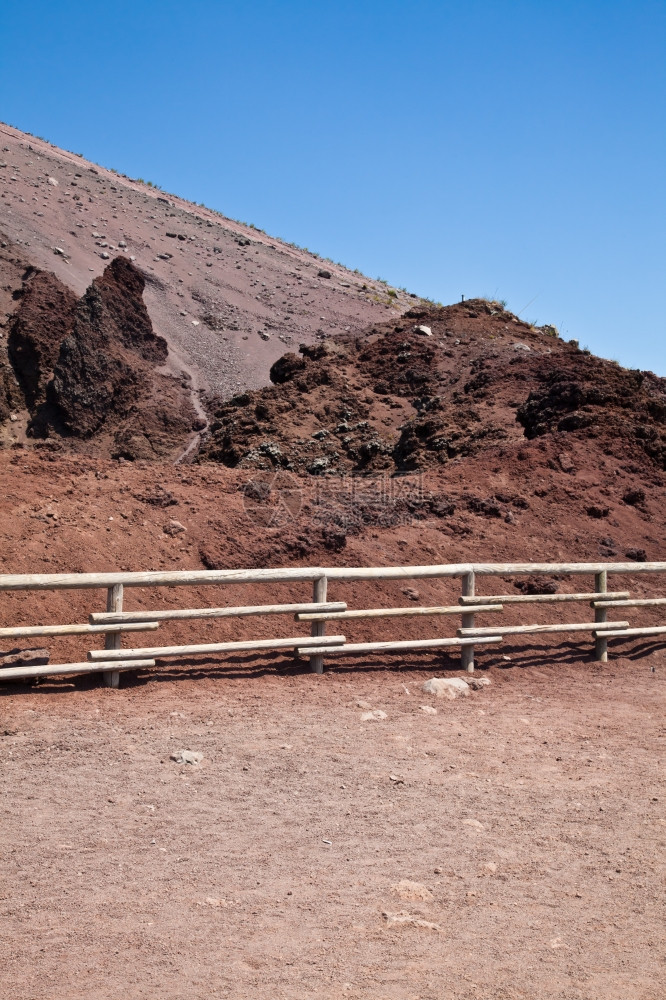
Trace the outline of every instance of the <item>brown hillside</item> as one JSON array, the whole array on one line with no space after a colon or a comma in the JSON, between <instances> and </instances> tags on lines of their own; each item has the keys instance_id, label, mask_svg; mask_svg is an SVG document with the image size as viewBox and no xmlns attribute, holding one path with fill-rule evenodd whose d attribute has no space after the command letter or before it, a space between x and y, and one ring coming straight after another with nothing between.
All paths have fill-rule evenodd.
<instances>
[{"instance_id":1,"label":"brown hillside","mask_svg":"<svg viewBox=\"0 0 666 1000\"><path fill-rule=\"evenodd\" d=\"M13 466L25 448L47 448L46 466L35 465L33 489L74 451L93 459L152 460L141 475L154 485L141 491L158 505L174 494L174 461L198 460L184 497L200 511L196 528L187 526L187 560L202 566L272 565L294 561L424 562L482 558L659 558L663 555L666 383L650 373L627 371L560 340L553 328L532 329L497 303L478 299L439 309L388 292L383 286L355 285L300 250L272 243L262 234L229 227L225 221L8 129L2 195L14 241L0 248L0 307L6 318L0 344L0 418L4 443L21 450L6 457ZM234 356L229 335L242 336L240 301L249 309L262 308L282 330L279 351L274 338L249 340L244 381L201 379L198 350L210 360ZM116 563L155 562L139 542L141 522L128 518L128 549L114 553ZM74 220L70 236L45 251L47 227L66 217ZM50 548L49 565L65 568L75 545L69 536L65 549ZM188 339L181 341L163 321L167 313L188 322ZM266 278L269 262L286 299L269 301ZM101 474L119 486L129 478L128 465L111 465ZM239 280L237 306L214 297L228 290L231 271ZM200 477L214 476L216 495L200 506ZM96 562L96 547L85 545L87 567ZM5 547L18 560L25 547L23 534L18 548ZM331 320L311 322L313 309ZM161 560L176 556L169 541ZM52 274L34 265L47 259ZM54 485L53 503L63 500Z\"/></svg>"}]
</instances>

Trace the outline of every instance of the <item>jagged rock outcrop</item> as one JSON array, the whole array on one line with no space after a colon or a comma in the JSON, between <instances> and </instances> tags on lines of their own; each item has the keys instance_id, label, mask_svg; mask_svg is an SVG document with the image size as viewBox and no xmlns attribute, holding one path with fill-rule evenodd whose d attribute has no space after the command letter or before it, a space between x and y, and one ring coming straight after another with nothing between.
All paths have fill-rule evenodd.
<instances>
[{"instance_id":1,"label":"jagged rock outcrop","mask_svg":"<svg viewBox=\"0 0 666 1000\"><path fill-rule=\"evenodd\" d=\"M618 454L640 445L640 454L663 470L666 462L666 381L648 373L630 372L578 349L578 344L562 342L553 327L534 329L492 301L473 300L445 308L413 309L398 320L369 330L363 338L331 340L284 355L271 367L272 386L212 403L211 436L200 457L233 466L262 469L278 468L319 475L385 471L392 474L433 468L499 447L513 447L536 436L570 434L601 438L599 453Z\"/></svg>"},{"instance_id":2,"label":"jagged rock outcrop","mask_svg":"<svg viewBox=\"0 0 666 1000\"><path fill-rule=\"evenodd\" d=\"M155 333L142 297L145 284L143 276L126 258L118 257L95 279L80 300L52 274L31 270L25 278L19 305L11 322L7 349L30 416L28 435L38 438L52 437L90 443L88 451L131 458L165 457L186 442L196 420L185 382L156 371L168 358L167 342Z\"/></svg>"}]
</instances>

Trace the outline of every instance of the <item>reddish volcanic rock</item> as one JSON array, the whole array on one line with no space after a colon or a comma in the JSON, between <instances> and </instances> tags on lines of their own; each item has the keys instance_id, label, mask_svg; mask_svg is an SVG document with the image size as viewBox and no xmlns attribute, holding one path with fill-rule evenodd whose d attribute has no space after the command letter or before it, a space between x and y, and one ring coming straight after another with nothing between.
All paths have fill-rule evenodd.
<instances>
[{"instance_id":1,"label":"reddish volcanic rock","mask_svg":"<svg viewBox=\"0 0 666 1000\"><path fill-rule=\"evenodd\" d=\"M200 457L233 466L261 469L280 468L320 475L386 470L389 474L438 467L474 454L491 454L498 446L518 451L528 439L545 437L554 451L552 458L564 472L571 440L595 440L587 462L595 467L605 454L641 456L660 469L666 468L666 381L649 373L626 371L612 362L590 356L553 335L552 328L533 329L491 301L475 300L434 310L414 309L397 322L373 328L362 338L339 338L283 356L271 368L273 386L212 402L211 436ZM424 337L423 319L432 333Z\"/></svg>"},{"instance_id":2,"label":"reddish volcanic rock","mask_svg":"<svg viewBox=\"0 0 666 1000\"><path fill-rule=\"evenodd\" d=\"M78 300L53 274L27 270L17 309L11 320L7 352L30 415L27 431L33 438L56 437L76 447L76 442L90 442L86 450L98 455L121 455L127 458L167 457L184 449L196 418L186 385L156 370L168 360L167 341L155 334L143 300L144 278L128 260L117 257Z\"/></svg>"}]
</instances>

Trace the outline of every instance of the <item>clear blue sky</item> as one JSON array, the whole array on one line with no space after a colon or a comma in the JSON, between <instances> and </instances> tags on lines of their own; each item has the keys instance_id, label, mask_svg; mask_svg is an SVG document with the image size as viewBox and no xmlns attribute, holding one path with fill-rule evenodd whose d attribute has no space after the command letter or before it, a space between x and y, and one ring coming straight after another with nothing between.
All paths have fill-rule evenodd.
<instances>
[{"instance_id":1,"label":"clear blue sky","mask_svg":"<svg viewBox=\"0 0 666 1000\"><path fill-rule=\"evenodd\" d=\"M665 188L666 0L531 0L302 2L259 0L34 1L28 5L7 0L0 7L0 118L98 162L144 179L395 284L445 303L480 294L500 297L527 319L552 323L601 355L666 375Z\"/></svg>"}]
</instances>

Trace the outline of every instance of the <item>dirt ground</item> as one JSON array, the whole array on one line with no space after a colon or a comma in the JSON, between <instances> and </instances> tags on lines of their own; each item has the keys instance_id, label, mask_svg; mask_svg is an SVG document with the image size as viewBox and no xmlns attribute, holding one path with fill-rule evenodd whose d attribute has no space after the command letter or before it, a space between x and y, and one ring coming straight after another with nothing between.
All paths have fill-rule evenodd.
<instances>
[{"instance_id":1,"label":"dirt ground","mask_svg":"<svg viewBox=\"0 0 666 1000\"><path fill-rule=\"evenodd\" d=\"M581 644L564 643L545 651L523 647L482 654L492 685L452 703L422 693L421 684L453 662L414 656L388 667L339 661L321 678L281 657L166 669L150 676L124 677L120 690L105 689L96 678L46 681L36 687L7 685L0 691L3 955L0 996L17 1000L244 998L415 1000L617 1000L656 1000L664 995L663 885L665 825L663 775L664 650L643 644L606 664L593 663ZM200 765L177 765L169 756L182 748L203 753ZM387 713L385 719L362 721L359 700Z\"/></svg>"}]
</instances>

